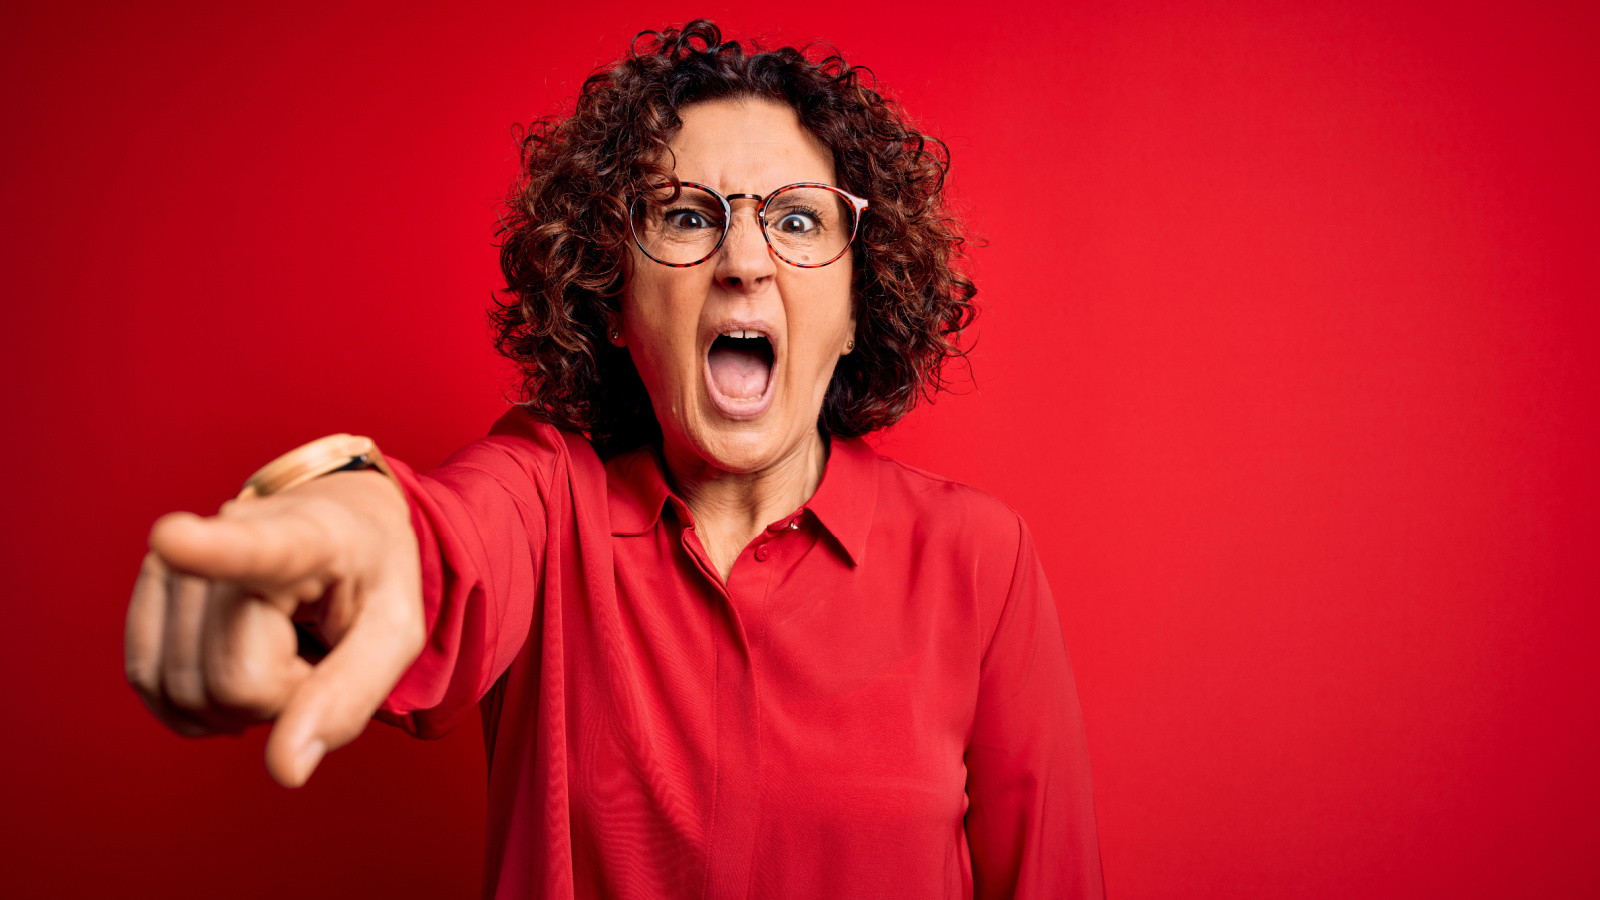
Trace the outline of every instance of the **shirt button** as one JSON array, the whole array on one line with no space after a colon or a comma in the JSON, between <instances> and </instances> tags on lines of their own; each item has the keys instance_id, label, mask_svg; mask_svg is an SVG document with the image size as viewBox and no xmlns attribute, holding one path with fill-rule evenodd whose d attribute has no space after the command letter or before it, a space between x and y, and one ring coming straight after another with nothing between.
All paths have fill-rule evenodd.
<instances>
[{"instance_id":1,"label":"shirt button","mask_svg":"<svg viewBox=\"0 0 1600 900\"><path fill-rule=\"evenodd\" d=\"M766 561L770 555L769 550L765 545L756 549L755 554L755 558L759 561Z\"/></svg>"}]
</instances>

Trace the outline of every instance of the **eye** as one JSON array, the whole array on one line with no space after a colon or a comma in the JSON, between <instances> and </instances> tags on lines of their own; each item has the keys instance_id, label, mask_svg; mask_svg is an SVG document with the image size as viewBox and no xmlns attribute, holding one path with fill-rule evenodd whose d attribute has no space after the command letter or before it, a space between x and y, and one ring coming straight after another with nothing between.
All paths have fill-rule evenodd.
<instances>
[{"instance_id":1,"label":"eye","mask_svg":"<svg viewBox=\"0 0 1600 900\"><path fill-rule=\"evenodd\" d=\"M701 211L693 209L675 209L667 212L664 216L665 223L674 228L682 230L695 230L716 227L709 217Z\"/></svg>"},{"instance_id":2,"label":"eye","mask_svg":"<svg viewBox=\"0 0 1600 900\"><path fill-rule=\"evenodd\" d=\"M786 235L804 235L816 229L819 225L817 218L809 212L791 211L782 216L775 225L775 229L778 233Z\"/></svg>"}]
</instances>

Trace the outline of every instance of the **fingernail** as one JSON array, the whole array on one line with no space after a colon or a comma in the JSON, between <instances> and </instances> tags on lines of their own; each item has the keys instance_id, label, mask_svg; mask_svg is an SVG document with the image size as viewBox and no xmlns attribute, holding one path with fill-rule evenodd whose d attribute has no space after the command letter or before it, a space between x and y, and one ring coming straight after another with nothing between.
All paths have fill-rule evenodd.
<instances>
[{"instance_id":1,"label":"fingernail","mask_svg":"<svg viewBox=\"0 0 1600 900\"><path fill-rule=\"evenodd\" d=\"M300 780L302 784L308 779L327 751L325 745L320 739L313 739L303 748L299 756L297 768L300 775Z\"/></svg>"}]
</instances>

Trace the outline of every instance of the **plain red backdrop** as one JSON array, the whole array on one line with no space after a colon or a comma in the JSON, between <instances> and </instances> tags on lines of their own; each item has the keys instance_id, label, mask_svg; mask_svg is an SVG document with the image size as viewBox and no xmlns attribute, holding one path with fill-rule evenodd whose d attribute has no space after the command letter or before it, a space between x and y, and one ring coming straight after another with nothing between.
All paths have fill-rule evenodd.
<instances>
[{"instance_id":1,"label":"plain red backdrop","mask_svg":"<svg viewBox=\"0 0 1600 900\"><path fill-rule=\"evenodd\" d=\"M491 226L515 160L511 124L566 108L589 70L620 53L636 31L711 14L732 34L835 41L953 147L953 190L985 245L973 263L986 307L970 380L883 438L885 452L992 491L1029 519L1060 602L1089 729L1107 878L1115 898L1600 896L1600 612L1600 300L1599 296L1600 20L1595 3L1231 3L690 5L669 3L9 5L0 14L4 139L0 144L5 616L0 677L5 690L0 875L9 896L469 896L478 886L484 766L475 728L426 744L376 725L295 793L271 785L259 763L263 735L191 743L161 731L121 681L121 616L149 521L170 508L213 510L260 461L327 431L365 432L411 463L429 466L488 427L510 382L490 350L483 312L498 281Z\"/></svg>"}]
</instances>

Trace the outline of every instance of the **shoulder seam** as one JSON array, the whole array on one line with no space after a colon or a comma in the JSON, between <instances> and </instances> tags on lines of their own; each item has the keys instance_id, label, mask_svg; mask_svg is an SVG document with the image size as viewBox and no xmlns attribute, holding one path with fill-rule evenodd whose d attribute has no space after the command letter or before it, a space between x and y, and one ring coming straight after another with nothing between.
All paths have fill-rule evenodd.
<instances>
[{"instance_id":1,"label":"shoulder seam","mask_svg":"<svg viewBox=\"0 0 1600 900\"><path fill-rule=\"evenodd\" d=\"M971 485L912 466L895 458L878 454L878 459L886 463L892 464L911 473L933 481L981 490Z\"/></svg>"},{"instance_id":2,"label":"shoulder seam","mask_svg":"<svg viewBox=\"0 0 1600 900\"><path fill-rule=\"evenodd\" d=\"M1012 513L1017 531L1016 538L1018 542L1013 562L1013 568L1007 583L1006 596L993 625L985 641L980 666L986 665L995 640L998 635L1001 625L1010 610L1011 603L1015 596L1017 583L1023 564L1024 552L1028 543L1026 526L1021 516L1008 506L1007 509Z\"/></svg>"},{"instance_id":3,"label":"shoulder seam","mask_svg":"<svg viewBox=\"0 0 1600 900\"><path fill-rule=\"evenodd\" d=\"M496 446L501 438L514 437L507 435L489 435L472 443L489 446L520 469L530 474L536 486L545 497L549 496L555 469L561 465L561 458L568 453L564 443L555 448L556 452L551 455L551 465L547 471L545 467L534 465L527 465L525 459L510 451L503 446ZM499 472L481 463L467 459L458 459L439 468L459 468L473 470L487 476L504 490L515 493Z\"/></svg>"},{"instance_id":4,"label":"shoulder seam","mask_svg":"<svg viewBox=\"0 0 1600 900\"><path fill-rule=\"evenodd\" d=\"M1019 512L1007 502L994 494L980 487L941 475L910 465L892 457L884 456L880 454L877 458L886 463L890 463L910 473L934 482L962 488L972 491L996 503L1021 522L1022 518Z\"/></svg>"}]
</instances>

